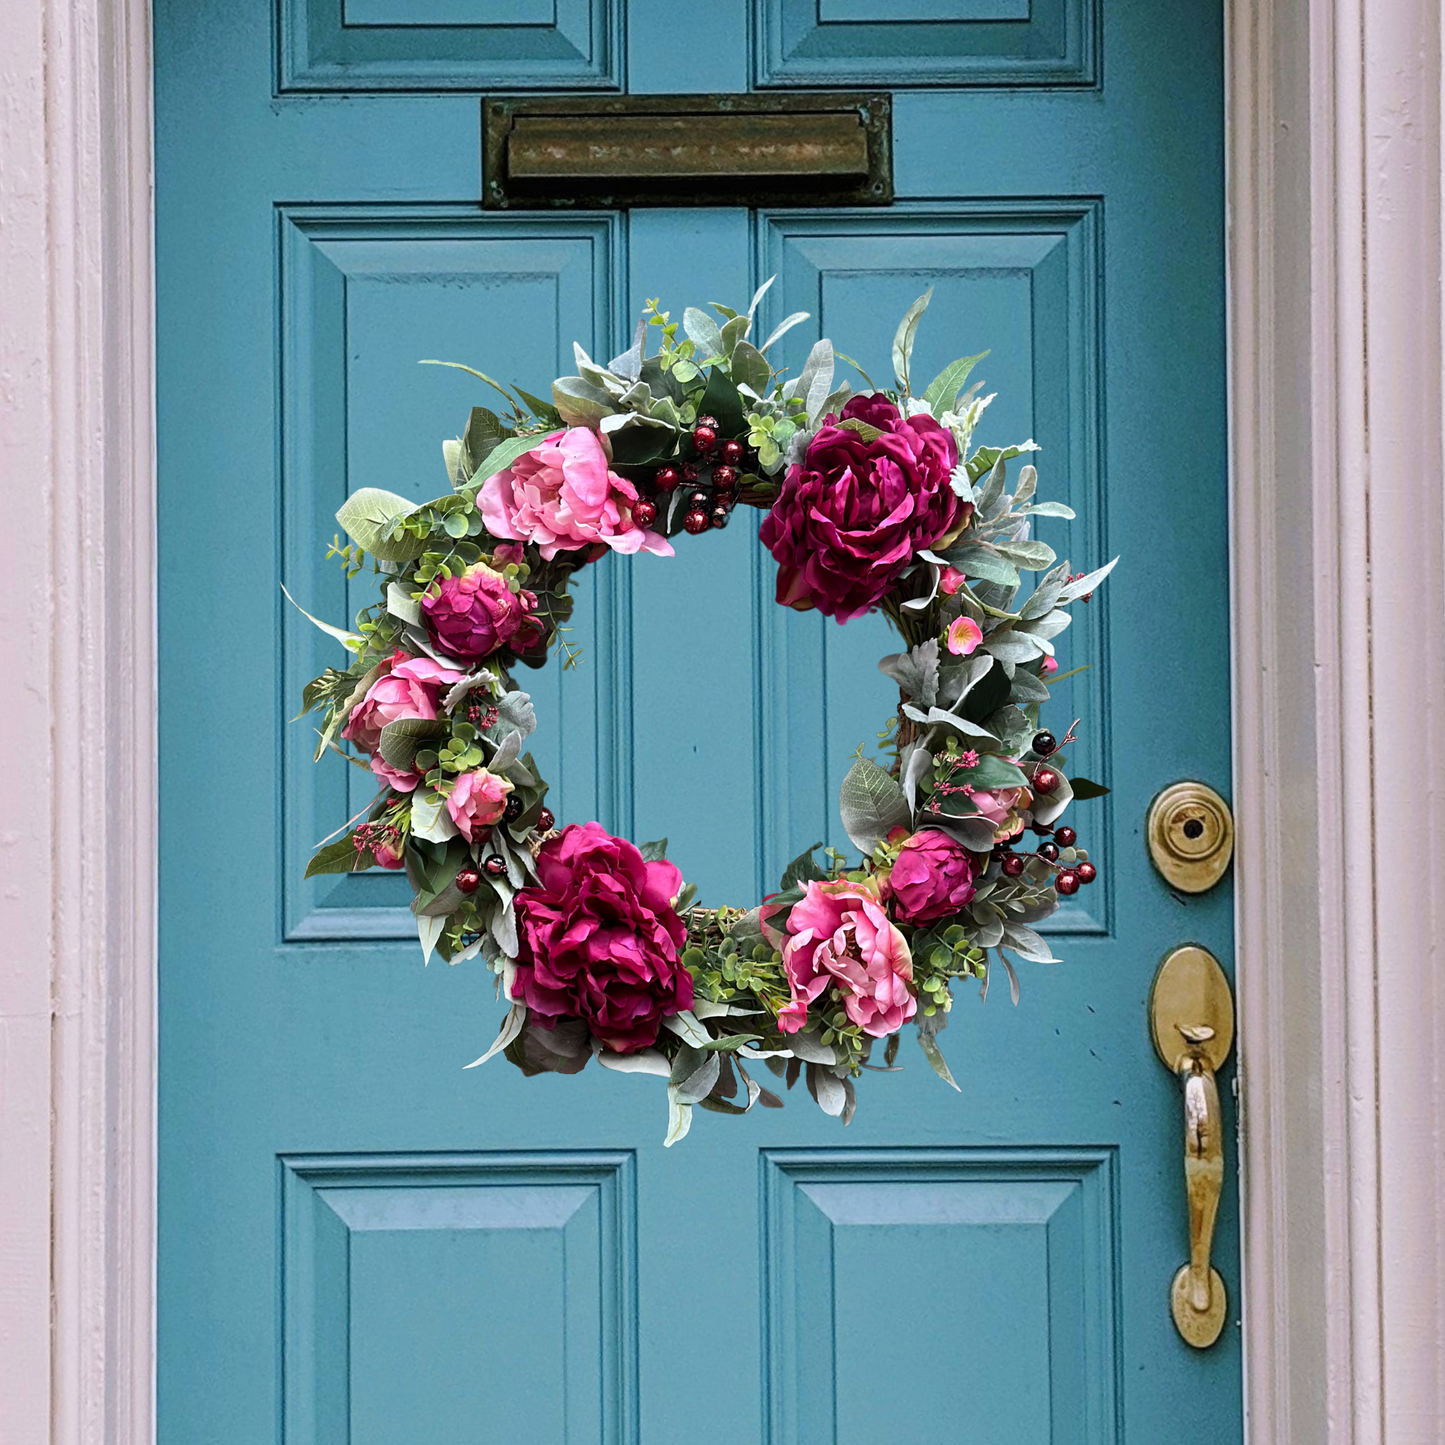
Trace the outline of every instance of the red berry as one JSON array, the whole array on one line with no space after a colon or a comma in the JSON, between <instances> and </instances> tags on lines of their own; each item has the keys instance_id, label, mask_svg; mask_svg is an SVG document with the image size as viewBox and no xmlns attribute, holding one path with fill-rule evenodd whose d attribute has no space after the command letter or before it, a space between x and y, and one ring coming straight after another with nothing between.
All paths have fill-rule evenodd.
<instances>
[{"instance_id":1,"label":"red berry","mask_svg":"<svg viewBox=\"0 0 1445 1445\"><path fill-rule=\"evenodd\" d=\"M690 508L705 508L709 503L709 494L704 490L699 489L692 492L687 499Z\"/></svg>"},{"instance_id":2,"label":"red berry","mask_svg":"<svg viewBox=\"0 0 1445 1445\"><path fill-rule=\"evenodd\" d=\"M699 509L695 509L687 512L684 518L684 527L689 534L698 535L708 530L711 525L710 519L707 513Z\"/></svg>"},{"instance_id":3,"label":"red berry","mask_svg":"<svg viewBox=\"0 0 1445 1445\"><path fill-rule=\"evenodd\" d=\"M724 528L727 524L729 516L729 507L720 504L713 508L710 515L711 527L719 529Z\"/></svg>"},{"instance_id":4,"label":"red berry","mask_svg":"<svg viewBox=\"0 0 1445 1445\"><path fill-rule=\"evenodd\" d=\"M737 479L737 473L734 467L727 465L719 465L712 471L712 481L715 487L729 489L735 486Z\"/></svg>"},{"instance_id":5,"label":"red berry","mask_svg":"<svg viewBox=\"0 0 1445 1445\"><path fill-rule=\"evenodd\" d=\"M1056 842L1062 847L1073 847L1077 841L1076 831L1066 826L1057 829L1054 835Z\"/></svg>"},{"instance_id":6,"label":"red berry","mask_svg":"<svg viewBox=\"0 0 1445 1445\"><path fill-rule=\"evenodd\" d=\"M735 440L730 439L722 442L719 449L719 455L722 462L735 466L743 457L744 449L741 443Z\"/></svg>"},{"instance_id":7,"label":"red berry","mask_svg":"<svg viewBox=\"0 0 1445 1445\"><path fill-rule=\"evenodd\" d=\"M699 469L696 463L689 462L684 465L682 469L682 478L685 482L694 483L698 480L699 473Z\"/></svg>"},{"instance_id":8,"label":"red berry","mask_svg":"<svg viewBox=\"0 0 1445 1445\"><path fill-rule=\"evenodd\" d=\"M455 883L460 892L467 894L474 893L481 884L481 873L473 866L468 864L462 866L455 876Z\"/></svg>"},{"instance_id":9,"label":"red berry","mask_svg":"<svg viewBox=\"0 0 1445 1445\"><path fill-rule=\"evenodd\" d=\"M1032 741L1032 750L1040 756L1046 756L1057 750L1057 742L1053 734L1045 729L1036 733Z\"/></svg>"},{"instance_id":10,"label":"red berry","mask_svg":"<svg viewBox=\"0 0 1445 1445\"><path fill-rule=\"evenodd\" d=\"M720 424L717 418L709 414L702 414L697 417L695 425L711 428L715 433L719 428Z\"/></svg>"},{"instance_id":11,"label":"red berry","mask_svg":"<svg viewBox=\"0 0 1445 1445\"><path fill-rule=\"evenodd\" d=\"M508 799L504 812L504 820L509 823L519 817L523 810L523 804L521 799L515 796Z\"/></svg>"},{"instance_id":12,"label":"red berry","mask_svg":"<svg viewBox=\"0 0 1445 1445\"><path fill-rule=\"evenodd\" d=\"M506 872L506 863L500 856L495 854L487 857L484 863L485 870L493 876L500 876Z\"/></svg>"},{"instance_id":13,"label":"red berry","mask_svg":"<svg viewBox=\"0 0 1445 1445\"><path fill-rule=\"evenodd\" d=\"M1009 877L1018 877L1023 873L1025 866L1025 859L1017 854L1011 853L1002 860L1002 872Z\"/></svg>"},{"instance_id":14,"label":"red berry","mask_svg":"<svg viewBox=\"0 0 1445 1445\"><path fill-rule=\"evenodd\" d=\"M548 809L544 807L539 813L537 821L537 829L544 832L549 831L553 828L555 821L553 813Z\"/></svg>"},{"instance_id":15,"label":"red berry","mask_svg":"<svg viewBox=\"0 0 1445 1445\"><path fill-rule=\"evenodd\" d=\"M632 517L637 526L643 528L648 528L655 522L657 515L657 507L651 502L644 499L639 501L632 507Z\"/></svg>"},{"instance_id":16,"label":"red berry","mask_svg":"<svg viewBox=\"0 0 1445 1445\"><path fill-rule=\"evenodd\" d=\"M1041 845L1038 850L1038 856L1051 863L1056 862L1059 856L1059 849L1054 843L1050 842Z\"/></svg>"},{"instance_id":17,"label":"red berry","mask_svg":"<svg viewBox=\"0 0 1445 1445\"><path fill-rule=\"evenodd\" d=\"M657 488L662 491L670 491L678 485L681 478L677 468L670 466L663 466L657 470L654 481Z\"/></svg>"},{"instance_id":18,"label":"red berry","mask_svg":"<svg viewBox=\"0 0 1445 1445\"><path fill-rule=\"evenodd\" d=\"M1042 768L1035 770L1032 785L1035 792L1046 794L1052 793L1059 786L1059 775L1050 769Z\"/></svg>"},{"instance_id":19,"label":"red berry","mask_svg":"<svg viewBox=\"0 0 1445 1445\"><path fill-rule=\"evenodd\" d=\"M717 444L718 438L715 426L706 425L700 422L694 429L692 435L693 442L698 452L705 455L711 452Z\"/></svg>"},{"instance_id":20,"label":"red berry","mask_svg":"<svg viewBox=\"0 0 1445 1445\"><path fill-rule=\"evenodd\" d=\"M1077 864L1073 870L1081 884L1089 884L1097 878L1097 869L1091 862L1085 861Z\"/></svg>"},{"instance_id":21,"label":"red berry","mask_svg":"<svg viewBox=\"0 0 1445 1445\"><path fill-rule=\"evenodd\" d=\"M1074 871L1066 870L1059 874L1055 881L1055 887L1058 893L1067 896L1076 893L1080 885L1080 879Z\"/></svg>"}]
</instances>

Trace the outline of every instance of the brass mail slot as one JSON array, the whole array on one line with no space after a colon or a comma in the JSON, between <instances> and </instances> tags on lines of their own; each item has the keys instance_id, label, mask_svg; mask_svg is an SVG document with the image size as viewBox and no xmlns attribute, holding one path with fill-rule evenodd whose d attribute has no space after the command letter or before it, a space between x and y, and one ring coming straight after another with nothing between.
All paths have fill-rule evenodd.
<instances>
[{"instance_id":1,"label":"brass mail slot","mask_svg":"<svg viewBox=\"0 0 1445 1445\"><path fill-rule=\"evenodd\" d=\"M885 94L806 93L783 96L741 95L550 97L483 102L483 206L487 209L721 205L754 206L889 204L892 199L891 144L891 97Z\"/></svg>"}]
</instances>

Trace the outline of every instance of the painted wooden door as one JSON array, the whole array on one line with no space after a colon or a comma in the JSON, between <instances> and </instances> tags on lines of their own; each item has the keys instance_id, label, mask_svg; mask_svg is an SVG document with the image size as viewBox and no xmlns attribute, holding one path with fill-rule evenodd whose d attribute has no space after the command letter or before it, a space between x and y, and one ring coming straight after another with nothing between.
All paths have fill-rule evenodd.
<instances>
[{"instance_id":1,"label":"painted wooden door","mask_svg":"<svg viewBox=\"0 0 1445 1445\"><path fill-rule=\"evenodd\" d=\"M1237 1208L1226 1193L1216 1257L1235 1294L1231 1326L1208 1354L1184 1347L1169 1321L1167 1286L1186 1254L1179 1091L1151 1053L1144 1004L1159 957L1190 938L1230 957L1228 884L1197 900L1172 896L1148 864L1141 829L1150 796L1181 776L1226 786L1229 755L1219 7L1067 0L449 0L159 0L156 9L161 506L162 1021L159 1411L162 1445L720 1442L1238 1442ZM820 331L882 371L896 317L932 284L917 369L988 348L989 440L1036 437L1045 489L1080 512L1052 538L1080 568L1122 552L1123 566L1067 637L1067 665L1088 664L1052 715L1085 719L1078 766L1115 787L1076 819L1103 875L1053 920L1061 967L1026 969L1021 1006L961 995L942 1041L963 1093L946 1090L910 1046L903 1074L866 1076L858 1118L846 1132L806 1102L739 1120L707 1115L666 1155L657 1081L600 1074L525 1079L500 1061L466 1074L501 1014L484 970L421 966L401 881L377 874L302 882L309 847L350 814L344 765L311 767L306 726L286 723L329 644L284 606L277 584L337 620L359 603L320 545L345 494L367 484L424 497L446 489L439 445L479 398L463 375L415 364L429 356L468 361L537 389L568 368L568 342L620 351L643 299L737 302L773 272L772 315L806 308L793 360ZM772 604L773 566L743 518L666 562L652 557L589 569L576 620L582 669L537 675L538 752L565 821L592 818L636 839L661 836L706 901L754 902L807 843L841 838L834 799L851 751L881 727L895 702L875 660L893 647L878 618L840 627ZM895 91L897 204L888 209L481 214L477 97L493 91L778 89L838 85Z\"/></svg>"}]
</instances>

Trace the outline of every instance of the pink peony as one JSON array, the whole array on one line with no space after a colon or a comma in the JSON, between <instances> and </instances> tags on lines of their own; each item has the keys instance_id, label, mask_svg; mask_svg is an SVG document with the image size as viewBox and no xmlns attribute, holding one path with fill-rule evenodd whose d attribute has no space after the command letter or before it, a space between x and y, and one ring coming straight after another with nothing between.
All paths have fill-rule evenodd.
<instances>
[{"instance_id":1,"label":"pink peony","mask_svg":"<svg viewBox=\"0 0 1445 1445\"><path fill-rule=\"evenodd\" d=\"M646 862L631 842L610 836L597 822L569 826L542 846L537 861L538 885L521 890L515 897L520 947L512 993L548 1026L564 1018L583 1018L594 1036L615 1052L633 1052L655 1044L663 1017L693 1006L693 978L679 960L687 930L671 903L683 886L678 868L666 861Z\"/></svg>"},{"instance_id":2,"label":"pink peony","mask_svg":"<svg viewBox=\"0 0 1445 1445\"><path fill-rule=\"evenodd\" d=\"M994 840L998 841L1015 836L1022 831L1024 825L1022 815L1032 802L1032 794L1025 786L990 790L973 790L968 795L981 816L994 825Z\"/></svg>"},{"instance_id":3,"label":"pink peony","mask_svg":"<svg viewBox=\"0 0 1445 1445\"><path fill-rule=\"evenodd\" d=\"M916 1001L907 986L913 975L908 943L883 910L875 884L843 881L805 883L805 897L791 908L787 922L788 938L782 950L792 999L779 1016L779 1028L793 1033L805 1026L808 1006L830 986L842 997L846 1015L872 1037L882 1037L895 1031L916 1012Z\"/></svg>"},{"instance_id":4,"label":"pink peony","mask_svg":"<svg viewBox=\"0 0 1445 1445\"><path fill-rule=\"evenodd\" d=\"M479 842L485 839L491 827L502 818L513 784L509 779L491 773L484 768L460 774L446 799L447 810L460 833L471 842Z\"/></svg>"},{"instance_id":5,"label":"pink peony","mask_svg":"<svg viewBox=\"0 0 1445 1445\"><path fill-rule=\"evenodd\" d=\"M610 470L607 455L597 434L582 426L550 434L542 445L518 457L510 466L484 481L477 501L489 533L498 538L537 543L542 557L551 561L559 551L577 551L599 543L626 555L642 550L670 557L674 550L663 536L632 523L631 509L638 499L634 485Z\"/></svg>"},{"instance_id":6,"label":"pink peony","mask_svg":"<svg viewBox=\"0 0 1445 1445\"><path fill-rule=\"evenodd\" d=\"M810 441L802 464L791 467L781 492L761 528L760 537L778 562L777 602L802 610L814 608L843 622L867 612L879 602L920 549L931 547L953 527L962 507L949 482L959 456L953 435L926 414L904 419L894 404L876 395L853 397L843 408L842 421L855 420L882 432L871 441L841 424L825 424Z\"/></svg>"},{"instance_id":7,"label":"pink peony","mask_svg":"<svg viewBox=\"0 0 1445 1445\"><path fill-rule=\"evenodd\" d=\"M955 655L967 656L974 652L983 639L982 629L977 622L966 616L960 616L949 625L946 634L946 645L949 652Z\"/></svg>"},{"instance_id":8,"label":"pink peony","mask_svg":"<svg viewBox=\"0 0 1445 1445\"><path fill-rule=\"evenodd\" d=\"M532 615L537 601L531 592L514 593L501 574L480 563L465 570L461 575L437 580L426 592L420 604L428 634L437 648L455 657L472 661L480 660L509 645L515 652L530 651L542 638L542 624Z\"/></svg>"},{"instance_id":9,"label":"pink peony","mask_svg":"<svg viewBox=\"0 0 1445 1445\"><path fill-rule=\"evenodd\" d=\"M400 649L381 664L381 674L351 712L341 735L371 755L371 768L376 775L398 791L413 791L419 779L417 774L400 772L387 765L377 752L383 728L389 723L405 719L436 719L439 711L441 690L460 680L463 674L445 667L429 658L411 657Z\"/></svg>"},{"instance_id":10,"label":"pink peony","mask_svg":"<svg viewBox=\"0 0 1445 1445\"><path fill-rule=\"evenodd\" d=\"M910 924L924 924L958 913L974 896L974 866L971 854L946 834L933 829L925 829L911 835L903 845L884 885L883 895L891 900L893 915L901 921Z\"/></svg>"}]
</instances>

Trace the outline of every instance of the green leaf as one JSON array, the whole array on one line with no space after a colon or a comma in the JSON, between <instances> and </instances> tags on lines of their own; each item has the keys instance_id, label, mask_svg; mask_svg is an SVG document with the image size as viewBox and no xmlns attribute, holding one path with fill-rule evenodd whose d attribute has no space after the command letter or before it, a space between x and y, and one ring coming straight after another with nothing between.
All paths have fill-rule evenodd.
<instances>
[{"instance_id":1,"label":"green leaf","mask_svg":"<svg viewBox=\"0 0 1445 1445\"><path fill-rule=\"evenodd\" d=\"M1051 567L1056 560L1056 552L1044 542L1032 539L1012 541L999 541L993 544L1000 554L1020 567L1032 571L1036 571Z\"/></svg>"},{"instance_id":2,"label":"green leaf","mask_svg":"<svg viewBox=\"0 0 1445 1445\"><path fill-rule=\"evenodd\" d=\"M493 411L483 407L473 407L462 438L465 476L461 480L465 482L496 445L512 434Z\"/></svg>"},{"instance_id":3,"label":"green leaf","mask_svg":"<svg viewBox=\"0 0 1445 1445\"><path fill-rule=\"evenodd\" d=\"M380 561L402 563L414 560L426 550L427 540L404 533L399 539L392 536L398 521L414 509L414 504L404 497L378 488L363 488L349 496L336 515L337 524L362 548Z\"/></svg>"},{"instance_id":4,"label":"green leaf","mask_svg":"<svg viewBox=\"0 0 1445 1445\"><path fill-rule=\"evenodd\" d=\"M505 1018L497 1038L489 1049L480 1057L464 1067L464 1069L474 1068L488 1061L491 1057L505 1049L521 1032L527 1017L526 1005L515 1001Z\"/></svg>"},{"instance_id":5,"label":"green leaf","mask_svg":"<svg viewBox=\"0 0 1445 1445\"><path fill-rule=\"evenodd\" d=\"M424 365L436 365L461 370L481 380L499 392L511 406L514 402L512 394L498 382L486 374L464 364L446 361L429 359L418 362Z\"/></svg>"},{"instance_id":6,"label":"green leaf","mask_svg":"<svg viewBox=\"0 0 1445 1445\"><path fill-rule=\"evenodd\" d=\"M669 1147L686 1136L691 1124L692 1105L681 1102L675 1095L675 1086L670 1084L668 1089L669 1101L669 1120L668 1129L664 1139L664 1147Z\"/></svg>"},{"instance_id":7,"label":"green leaf","mask_svg":"<svg viewBox=\"0 0 1445 1445\"><path fill-rule=\"evenodd\" d=\"M385 762L397 771L408 772L412 770L416 753L422 742L436 740L448 735L447 723L437 719L406 718L386 724L381 731L378 751Z\"/></svg>"},{"instance_id":8,"label":"green leaf","mask_svg":"<svg viewBox=\"0 0 1445 1445\"><path fill-rule=\"evenodd\" d=\"M941 1079L961 1093L961 1089L954 1079L935 1038L920 1025L919 1032L919 1044L930 1064Z\"/></svg>"},{"instance_id":9,"label":"green leaf","mask_svg":"<svg viewBox=\"0 0 1445 1445\"><path fill-rule=\"evenodd\" d=\"M749 1043L757 1041L763 1036L753 1033L742 1033L726 1035L720 1038L710 1040L704 1047L706 1051L731 1052Z\"/></svg>"},{"instance_id":10,"label":"green leaf","mask_svg":"<svg viewBox=\"0 0 1445 1445\"><path fill-rule=\"evenodd\" d=\"M322 631L349 647L359 644L364 640L358 635L333 626L318 619L297 604L282 583L281 589L289 602L304 616Z\"/></svg>"},{"instance_id":11,"label":"green leaf","mask_svg":"<svg viewBox=\"0 0 1445 1445\"><path fill-rule=\"evenodd\" d=\"M644 861L660 861L666 858L668 839L663 839L646 842L638 847Z\"/></svg>"},{"instance_id":12,"label":"green leaf","mask_svg":"<svg viewBox=\"0 0 1445 1445\"><path fill-rule=\"evenodd\" d=\"M760 351L765 353L770 347L795 326L808 319L810 313L804 312L795 312L786 317L769 335L762 345Z\"/></svg>"},{"instance_id":13,"label":"green leaf","mask_svg":"<svg viewBox=\"0 0 1445 1445\"><path fill-rule=\"evenodd\" d=\"M894 370L901 390L906 394L910 394L909 383L909 367L919 322L930 301L933 290L931 286L908 310L900 323L893 342L892 350Z\"/></svg>"},{"instance_id":14,"label":"green leaf","mask_svg":"<svg viewBox=\"0 0 1445 1445\"><path fill-rule=\"evenodd\" d=\"M709 371L706 388L698 405L698 414L715 416L719 421L721 437L734 437L742 434L745 429L743 409L735 382L718 366Z\"/></svg>"},{"instance_id":15,"label":"green leaf","mask_svg":"<svg viewBox=\"0 0 1445 1445\"><path fill-rule=\"evenodd\" d=\"M1113 570L1120 558L1116 557L1104 566L1063 587L1059 593L1058 604L1063 605L1073 601L1093 591Z\"/></svg>"},{"instance_id":16,"label":"green leaf","mask_svg":"<svg viewBox=\"0 0 1445 1445\"><path fill-rule=\"evenodd\" d=\"M569 376L556 379L552 385L552 396L561 419L569 426L595 426L603 416L610 414L616 409L612 399L606 391L576 376Z\"/></svg>"},{"instance_id":17,"label":"green leaf","mask_svg":"<svg viewBox=\"0 0 1445 1445\"><path fill-rule=\"evenodd\" d=\"M854 368L863 379L871 391L878 390L868 374L856 360L846 354L835 350L836 357Z\"/></svg>"},{"instance_id":18,"label":"green leaf","mask_svg":"<svg viewBox=\"0 0 1445 1445\"><path fill-rule=\"evenodd\" d=\"M968 376L977 363L989 355L987 351L972 357L962 358L951 363L931 382L924 394L923 399L935 416L944 410L951 410Z\"/></svg>"},{"instance_id":19,"label":"green leaf","mask_svg":"<svg viewBox=\"0 0 1445 1445\"><path fill-rule=\"evenodd\" d=\"M852 430L859 435L861 440L866 443L870 443L883 435L882 429L871 425L855 417L844 419L838 424L840 429Z\"/></svg>"},{"instance_id":20,"label":"green leaf","mask_svg":"<svg viewBox=\"0 0 1445 1445\"><path fill-rule=\"evenodd\" d=\"M305 878L328 874L346 873L364 870L372 862L370 853L357 850L352 839L352 834L348 831L346 835L318 850L310 860L304 874Z\"/></svg>"},{"instance_id":21,"label":"green leaf","mask_svg":"<svg viewBox=\"0 0 1445 1445\"><path fill-rule=\"evenodd\" d=\"M773 373L766 359L757 348L745 340L740 340L734 348L731 359L731 375L736 383L746 385L761 396L767 393Z\"/></svg>"},{"instance_id":22,"label":"green leaf","mask_svg":"<svg viewBox=\"0 0 1445 1445\"><path fill-rule=\"evenodd\" d=\"M805 881L825 880L827 876L814 860L813 853L824 845L821 841L814 844L790 863L785 870L781 882L781 890L785 891Z\"/></svg>"},{"instance_id":23,"label":"green leaf","mask_svg":"<svg viewBox=\"0 0 1445 1445\"><path fill-rule=\"evenodd\" d=\"M558 426L562 420L559 412L553 404L533 395L519 387L513 387L517 395L531 411L538 421L550 426Z\"/></svg>"},{"instance_id":24,"label":"green leaf","mask_svg":"<svg viewBox=\"0 0 1445 1445\"><path fill-rule=\"evenodd\" d=\"M986 753L981 755L978 765L971 769L961 769L959 775L975 788L987 790L1027 786L1028 778L1017 765L1000 755Z\"/></svg>"},{"instance_id":25,"label":"green leaf","mask_svg":"<svg viewBox=\"0 0 1445 1445\"><path fill-rule=\"evenodd\" d=\"M1017 569L1007 560L990 547L977 543L968 543L952 549L946 554L952 564L967 577L984 579L1008 587L1018 586L1020 578Z\"/></svg>"},{"instance_id":26,"label":"green leaf","mask_svg":"<svg viewBox=\"0 0 1445 1445\"><path fill-rule=\"evenodd\" d=\"M869 758L858 758L841 783L839 804L841 820L849 837L865 856L896 826L909 826L911 814L902 788L896 779Z\"/></svg>"},{"instance_id":27,"label":"green leaf","mask_svg":"<svg viewBox=\"0 0 1445 1445\"><path fill-rule=\"evenodd\" d=\"M505 469L520 456L542 445L546 440L545 435L537 434L532 436L508 438L493 449L471 478L469 485L474 487L478 486L487 479Z\"/></svg>"},{"instance_id":28,"label":"green leaf","mask_svg":"<svg viewBox=\"0 0 1445 1445\"><path fill-rule=\"evenodd\" d=\"M1075 800L1082 801L1104 796L1112 790L1087 778L1077 777L1070 777L1069 781Z\"/></svg>"},{"instance_id":29,"label":"green leaf","mask_svg":"<svg viewBox=\"0 0 1445 1445\"><path fill-rule=\"evenodd\" d=\"M671 1073L671 1083L675 1099L682 1104L695 1104L711 1092L720 1075L721 1061L717 1053L683 1044L674 1057Z\"/></svg>"}]
</instances>

